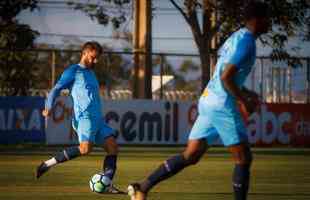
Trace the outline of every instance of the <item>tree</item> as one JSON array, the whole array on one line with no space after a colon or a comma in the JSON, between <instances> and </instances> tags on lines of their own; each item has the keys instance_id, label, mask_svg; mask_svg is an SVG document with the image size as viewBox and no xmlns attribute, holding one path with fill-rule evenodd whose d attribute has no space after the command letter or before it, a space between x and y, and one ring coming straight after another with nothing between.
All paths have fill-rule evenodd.
<instances>
[{"instance_id":1,"label":"tree","mask_svg":"<svg viewBox=\"0 0 310 200\"><path fill-rule=\"evenodd\" d=\"M97 20L98 23L106 26L110 24L115 28L118 29L126 20L128 16L128 10L123 8L125 7L125 6L130 4L131 0L101 0L94 3L83 3L71 1L67 4L73 7L74 9L83 11L84 12L93 20Z\"/></svg>"},{"instance_id":2,"label":"tree","mask_svg":"<svg viewBox=\"0 0 310 200\"><path fill-rule=\"evenodd\" d=\"M230 34L242 26L242 18L241 14L246 4L250 0L183 0L183 6L182 6L174 0L170 0L174 7L180 12L191 29L193 37L199 51L202 70L202 90L210 79L210 70L212 57L217 49ZM287 42L290 37L297 36L303 40L310 41L310 3L306 0L265 0L265 2L269 4L271 8L273 28L274 31L260 38L264 45L270 45L273 49L272 56L278 59L289 58L289 54L285 51ZM214 40L218 43L212 47L212 40Z\"/></svg>"},{"instance_id":3,"label":"tree","mask_svg":"<svg viewBox=\"0 0 310 200\"><path fill-rule=\"evenodd\" d=\"M36 70L32 66L36 59L36 54L32 52L33 53L25 51L32 47L35 38L38 34L38 32L34 31L27 25L23 24L19 24L15 17L23 10L30 9L31 11L37 7L37 0L5 0L0 2L0 47L1 51L0 58L0 92L4 95L8 95L12 96L17 95L27 95L28 91L36 83Z\"/></svg>"},{"instance_id":4,"label":"tree","mask_svg":"<svg viewBox=\"0 0 310 200\"><path fill-rule=\"evenodd\" d=\"M169 75L173 76L173 80L172 82L168 84L163 86L163 91L170 90L177 90L192 91L196 91L197 87L197 85L200 81L200 79L195 76L199 70L199 65L196 64L192 59L188 58L184 59L180 65L179 68L175 68L175 66L169 62L169 61L166 56L162 55L157 55L153 60L153 73L156 74L160 75L161 74L165 76L165 75ZM162 64L162 68L161 70L161 66Z\"/></svg>"},{"instance_id":5,"label":"tree","mask_svg":"<svg viewBox=\"0 0 310 200\"><path fill-rule=\"evenodd\" d=\"M113 87L115 89L119 87L123 88L127 86L128 88L128 82L130 74L130 69L128 68L128 64L126 59L120 54L112 53L107 53L112 51L111 50L111 49L103 45L104 51L105 53L101 56L96 65L95 70L100 86L104 86L107 90L109 96L111 91Z\"/></svg>"},{"instance_id":6,"label":"tree","mask_svg":"<svg viewBox=\"0 0 310 200\"><path fill-rule=\"evenodd\" d=\"M231 33L241 27L243 23L241 14L246 4L249 0L182 0L169 0L172 5L179 11L191 29L193 37L199 52L201 65L201 89L203 89L210 79L210 71L216 57L216 51ZM298 37L306 41L310 40L310 9L309 1L305 0L264 0L270 5L272 12L273 32L260 38L263 44L271 46L273 49L271 56L276 59L291 59L288 53L285 51L287 42L290 37ZM126 8L131 2L130 0L102 0L97 4L87 4L75 3L75 9L84 10L92 19L96 19L101 24L107 25L111 23L115 28L119 28L126 20L130 14Z\"/></svg>"},{"instance_id":7,"label":"tree","mask_svg":"<svg viewBox=\"0 0 310 200\"><path fill-rule=\"evenodd\" d=\"M180 76L184 77L184 78L183 82L179 83L176 87L180 89L180 90L197 91L197 84L198 86L200 81L201 81L199 76L197 77L200 66L191 59L190 58L186 58L181 64L179 69L178 72L180 75Z\"/></svg>"}]
</instances>

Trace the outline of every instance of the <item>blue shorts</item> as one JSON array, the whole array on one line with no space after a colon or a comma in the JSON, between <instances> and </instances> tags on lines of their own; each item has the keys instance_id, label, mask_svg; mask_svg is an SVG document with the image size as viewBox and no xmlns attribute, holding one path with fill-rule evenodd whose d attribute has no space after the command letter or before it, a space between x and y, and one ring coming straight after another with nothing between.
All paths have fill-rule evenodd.
<instances>
[{"instance_id":1,"label":"blue shorts","mask_svg":"<svg viewBox=\"0 0 310 200\"><path fill-rule=\"evenodd\" d=\"M198 105L198 109L199 115L195 122L189 135L189 140L198 139L202 139L206 137L208 144L212 144L219 136L225 146L229 146L241 143L242 142L248 142L248 139L245 126L242 118L240 112L236 109L229 109L224 107L220 108L213 107L208 105L204 105L204 103L200 101Z\"/></svg>"},{"instance_id":2,"label":"blue shorts","mask_svg":"<svg viewBox=\"0 0 310 200\"><path fill-rule=\"evenodd\" d=\"M106 138L115 134L115 130L107 125L104 120L103 118L88 118L87 117L78 119L73 118L72 122L72 126L75 131L76 131L78 136L79 142L90 142L94 144L101 145L103 144Z\"/></svg>"}]
</instances>

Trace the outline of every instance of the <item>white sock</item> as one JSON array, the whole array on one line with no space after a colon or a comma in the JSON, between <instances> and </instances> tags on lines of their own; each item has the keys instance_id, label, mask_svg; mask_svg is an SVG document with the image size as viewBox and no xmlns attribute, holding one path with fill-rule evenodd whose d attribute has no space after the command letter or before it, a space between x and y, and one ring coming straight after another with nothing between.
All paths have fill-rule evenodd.
<instances>
[{"instance_id":1,"label":"white sock","mask_svg":"<svg viewBox=\"0 0 310 200\"><path fill-rule=\"evenodd\" d=\"M47 167L51 167L57 164L57 161L54 157L44 162L47 166Z\"/></svg>"}]
</instances>

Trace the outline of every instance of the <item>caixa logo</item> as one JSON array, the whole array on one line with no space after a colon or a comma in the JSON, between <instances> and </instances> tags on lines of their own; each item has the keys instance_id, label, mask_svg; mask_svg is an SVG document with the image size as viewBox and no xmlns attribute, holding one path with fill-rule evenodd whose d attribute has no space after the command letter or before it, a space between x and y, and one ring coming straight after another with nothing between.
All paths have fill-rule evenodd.
<instances>
[{"instance_id":1,"label":"caixa logo","mask_svg":"<svg viewBox=\"0 0 310 200\"><path fill-rule=\"evenodd\" d=\"M41 114L41 110L39 109L7 109L9 110L0 109L0 131L13 131L17 130L22 131L28 131L37 130L41 131L42 129L42 122L41 124L42 119Z\"/></svg>"}]
</instances>

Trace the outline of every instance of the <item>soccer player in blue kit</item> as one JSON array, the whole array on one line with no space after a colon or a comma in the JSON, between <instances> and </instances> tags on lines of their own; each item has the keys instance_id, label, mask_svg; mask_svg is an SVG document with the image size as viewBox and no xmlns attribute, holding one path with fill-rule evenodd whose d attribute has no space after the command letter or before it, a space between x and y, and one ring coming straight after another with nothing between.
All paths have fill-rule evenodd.
<instances>
[{"instance_id":1,"label":"soccer player in blue kit","mask_svg":"<svg viewBox=\"0 0 310 200\"><path fill-rule=\"evenodd\" d=\"M50 92L46 102L46 107L42 114L46 117L50 115L56 98L60 93L62 89L69 89L72 97L74 109L74 115L72 121L73 128L77 133L79 141L79 146L72 146L59 153L54 157L41 163L36 170L36 178L40 177L52 167L56 165L70 160L79 156L87 155L91 151L94 144L101 145L107 153L103 165L103 171L112 181L116 170L118 147L114 134L115 130L108 126L104 121L101 109L101 102L99 92L99 85L97 79L93 70L94 66L97 62L98 56L102 55L102 48L99 43L93 41L84 43L82 48L80 62L67 67L56 84ZM110 193L124 193L112 185L107 192Z\"/></svg>"},{"instance_id":2,"label":"soccer player in blue kit","mask_svg":"<svg viewBox=\"0 0 310 200\"><path fill-rule=\"evenodd\" d=\"M268 32L271 24L269 17L269 9L266 3L255 1L251 1L245 8L244 12L245 26L232 34L225 42L219 51L219 58L217 62L215 71L212 78L205 89L199 100L198 107L198 117L195 122L189 135L189 139L185 151L180 154L168 159L149 175L147 178L140 182L128 185L128 193L132 200L145 200L150 189L160 182L176 174L186 167L197 163L215 139L219 137L232 154L235 164L232 181L235 200L246 200L249 186L250 172L250 168L252 160L252 154L250 148L244 123L237 105L237 101L241 103L246 109L250 113L256 109L258 98L257 94L244 88L243 85L255 62L256 54L256 38L262 34Z\"/></svg>"}]
</instances>

